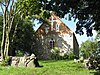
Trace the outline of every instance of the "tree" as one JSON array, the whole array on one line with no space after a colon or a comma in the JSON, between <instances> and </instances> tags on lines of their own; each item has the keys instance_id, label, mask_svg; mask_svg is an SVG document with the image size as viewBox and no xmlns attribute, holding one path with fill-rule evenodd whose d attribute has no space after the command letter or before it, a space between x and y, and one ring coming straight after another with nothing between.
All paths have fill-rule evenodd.
<instances>
[{"instance_id":1,"label":"tree","mask_svg":"<svg viewBox=\"0 0 100 75\"><path fill-rule=\"evenodd\" d=\"M15 56L15 51L18 52L18 51L26 53L24 52L27 52L31 54L33 51L33 47L35 43L35 38L36 40L35 36L35 32L33 28L33 24L34 25L29 19L23 19L25 20L20 20L20 22L18 24L14 37L12 37L14 41L11 42L10 45L11 43L10 48L10 53L9 51L10 55Z\"/></svg>"},{"instance_id":2,"label":"tree","mask_svg":"<svg viewBox=\"0 0 100 75\"><path fill-rule=\"evenodd\" d=\"M16 17L16 18L13 23L13 24L17 24L17 28L13 28L13 26L10 34L10 48L9 46L10 51L8 52L10 56L14 56L17 54L15 52L21 51L19 52L25 52L23 53L27 52L31 54L33 52L34 48L33 46L34 46L36 40L35 33L34 29L33 28L34 25L32 21L28 19L22 19L19 17ZM1 14L0 19L0 44L1 46L1 42L2 30L2 21L3 19ZM18 22L17 18L21 21Z\"/></svg>"},{"instance_id":3,"label":"tree","mask_svg":"<svg viewBox=\"0 0 100 75\"><path fill-rule=\"evenodd\" d=\"M35 17L40 16L38 17L41 21L40 17L41 18L46 18L50 16L50 12L53 11L61 18L62 18L67 14L69 15L68 18L70 21L72 17L73 18L76 19L74 20L78 19L78 22L76 24L76 33L81 34L79 35L83 35L84 34L83 29L84 28L86 29L87 35L87 36L91 36L93 35L92 30L94 29L98 31L100 28L100 24L99 26L100 22L99 20L100 12L99 8L100 6L100 1L98 0L38 0L37 2L38 6L37 7L35 6L34 8L34 6L36 2L34 2L35 0L34 1L30 0L23 0L25 1L20 1L19 3L21 8L24 7L25 7L22 12L26 11L26 14L29 15L33 16L32 13L36 14L35 13L39 14L36 16L35 14ZM42 12L42 14L38 13L41 12ZM43 19L41 20L44 21Z\"/></svg>"},{"instance_id":4,"label":"tree","mask_svg":"<svg viewBox=\"0 0 100 75\"><path fill-rule=\"evenodd\" d=\"M97 31L96 40L100 39L100 30Z\"/></svg>"},{"instance_id":5,"label":"tree","mask_svg":"<svg viewBox=\"0 0 100 75\"><path fill-rule=\"evenodd\" d=\"M6 60L5 59L8 55L10 44L12 40L13 42L13 37L11 40L11 36L15 36L14 35L15 32L19 21L21 19L16 19L18 20L16 24L13 23L15 18L18 18L16 17L20 15L23 19L23 17L26 18L28 17L29 19L28 14L29 16L33 15L37 16L38 14L42 13L41 9L42 10L40 6L38 5L40 5L39 1L41 0L22 0L24 1L20 0L0 0L0 6L2 11L3 17L3 27L2 25L3 29L2 37L1 48L1 56L2 60ZM14 29L15 31L13 31L13 33L11 33L12 29ZM27 5L29 4L30 5L31 3L32 7ZM28 8L28 11L27 9Z\"/></svg>"},{"instance_id":6,"label":"tree","mask_svg":"<svg viewBox=\"0 0 100 75\"><path fill-rule=\"evenodd\" d=\"M2 24L3 22L2 21L3 19L1 14L0 17L0 36L3 36L2 35ZM2 38L0 37L0 46L1 44L1 40Z\"/></svg>"},{"instance_id":7,"label":"tree","mask_svg":"<svg viewBox=\"0 0 100 75\"><path fill-rule=\"evenodd\" d=\"M98 58L100 57L100 30L98 31L97 32L96 39L97 43L97 47L98 46L96 50L95 56Z\"/></svg>"},{"instance_id":8,"label":"tree","mask_svg":"<svg viewBox=\"0 0 100 75\"><path fill-rule=\"evenodd\" d=\"M92 54L96 52L97 46L97 42L92 40L88 40L84 42L81 44L80 50L83 56L84 54L86 58L87 58L92 55Z\"/></svg>"},{"instance_id":9,"label":"tree","mask_svg":"<svg viewBox=\"0 0 100 75\"><path fill-rule=\"evenodd\" d=\"M45 21L50 15L50 11L54 11L58 16L62 18L66 14L70 15L69 16L69 20L71 20L72 16L76 21L76 19L80 20L76 23L77 28L76 26L76 33L79 33L80 35L84 34L83 29L84 28L86 29L87 35L88 36L92 36L92 29L94 28L95 30L99 30L100 28L100 24L99 26L100 20L99 22L100 11L99 9L100 5L100 1L98 0L90 0L92 1L88 0L0 0L0 6L2 10L3 18L3 30L1 46L1 55L3 60L7 55L8 57L9 48L10 38L10 34L12 27L15 27L16 30L17 24L13 25L14 18L19 15L22 15L20 16L26 18L31 19L35 19L37 18L43 22L45 22Z\"/></svg>"},{"instance_id":10,"label":"tree","mask_svg":"<svg viewBox=\"0 0 100 75\"><path fill-rule=\"evenodd\" d=\"M41 0L42 4L44 5L44 9L49 10L47 11L51 11L51 10L55 12L58 16L63 17L66 15L64 14L68 14L69 16L69 20L71 20L72 16L76 21L76 19L80 20L76 23L76 33L80 33L78 34L82 35L84 34L83 29L84 28L86 29L87 35L87 36L91 36L93 35L92 30L94 29L98 31L100 28L100 21L99 19L100 15L100 11L99 9L100 5L100 1L98 0Z\"/></svg>"},{"instance_id":11,"label":"tree","mask_svg":"<svg viewBox=\"0 0 100 75\"><path fill-rule=\"evenodd\" d=\"M17 12L16 12L16 8L14 7L14 3L15 3L14 0L11 1L11 0L0 0L0 6L2 11L2 14L3 14L3 26L2 27L3 27L3 33L2 33L2 42L1 42L1 57L3 61L3 59L5 59L8 56L8 51L9 51L9 43L11 42L9 40L10 39L10 33L13 25L14 17L15 17L15 15ZM15 12L16 12L16 13Z\"/></svg>"},{"instance_id":12,"label":"tree","mask_svg":"<svg viewBox=\"0 0 100 75\"><path fill-rule=\"evenodd\" d=\"M45 9L44 10L44 6L43 1L47 1L48 2L47 0L26 0L20 1L22 0L17 0L17 9L21 9L20 14L23 14L21 15L25 18L33 19L31 20L37 19L42 22L47 22L47 20L50 16L50 11L49 11Z\"/></svg>"}]
</instances>

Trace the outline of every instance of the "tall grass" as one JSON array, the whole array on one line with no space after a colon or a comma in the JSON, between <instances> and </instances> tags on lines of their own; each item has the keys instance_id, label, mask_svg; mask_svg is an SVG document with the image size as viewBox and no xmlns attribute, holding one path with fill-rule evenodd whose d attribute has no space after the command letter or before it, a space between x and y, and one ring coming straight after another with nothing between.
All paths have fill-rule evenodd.
<instances>
[{"instance_id":1,"label":"tall grass","mask_svg":"<svg viewBox=\"0 0 100 75\"><path fill-rule=\"evenodd\" d=\"M63 60L56 61L54 60L49 60L47 61L39 61L40 65L43 65L43 67L29 68L22 68L8 67L0 67L0 75L100 75L100 72L98 72L94 70L89 70L85 69L83 64L81 63L74 63L73 61Z\"/></svg>"}]
</instances>

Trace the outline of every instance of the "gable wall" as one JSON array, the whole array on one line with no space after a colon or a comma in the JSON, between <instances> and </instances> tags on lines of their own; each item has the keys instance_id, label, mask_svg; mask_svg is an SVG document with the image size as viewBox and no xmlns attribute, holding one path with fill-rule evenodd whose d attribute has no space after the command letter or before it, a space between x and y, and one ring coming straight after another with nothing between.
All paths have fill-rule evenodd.
<instances>
[{"instance_id":1,"label":"gable wall","mask_svg":"<svg viewBox=\"0 0 100 75\"><path fill-rule=\"evenodd\" d=\"M63 53L77 52L72 50L74 49L75 51L76 49L73 48L78 48L76 44L75 46L74 43L75 45L74 40L78 41L72 37L76 37L72 34L74 33L63 23L58 19L56 24L56 22L55 21L53 27L53 31L51 31L51 21L49 26L48 24L48 33L45 32L45 28L47 24L43 24L37 31L37 32L39 35L40 40L39 43L40 43L38 47L39 48L41 49L39 49L40 53L39 58L44 58L42 59L46 58L44 59L50 59L52 53L51 52L50 45L50 41L53 37L54 42L55 40L54 46L59 48L62 56L63 55L65 54ZM57 22L59 25L59 32L56 32L56 26Z\"/></svg>"},{"instance_id":2,"label":"gable wall","mask_svg":"<svg viewBox=\"0 0 100 75\"><path fill-rule=\"evenodd\" d=\"M73 44L73 53L77 56L79 57L79 45L76 38L74 32L73 34L73 41L74 39Z\"/></svg>"}]
</instances>

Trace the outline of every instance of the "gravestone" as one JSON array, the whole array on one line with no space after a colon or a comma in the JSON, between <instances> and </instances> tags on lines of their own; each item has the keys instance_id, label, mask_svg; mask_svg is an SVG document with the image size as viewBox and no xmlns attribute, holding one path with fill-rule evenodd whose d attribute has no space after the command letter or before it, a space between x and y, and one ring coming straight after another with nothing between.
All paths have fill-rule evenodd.
<instances>
[{"instance_id":1,"label":"gravestone","mask_svg":"<svg viewBox=\"0 0 100 75\"><path fill-rule=\"evenodd\" d=\"M12 57L12 59L11 66L16 67L18 67L19 59L21 58L17 57Z\"/></svg>"},{"instance_id":2,"label":"gravestone","mask_svg":"<svg viewBox=\"0 0 100 75\"><path fill-rule=\"evenodd\" d=\"M29 67L35 67L34 61L35 57L35 55L33 54L29 57L31 58L26 61L26 66Z\"/></svg>"},{"instance_id":3,"label":"gravestone","mask_svg":"<svg viewBox=\"0 0 100 75\"><path fill-rule=\"evenodd\" d=\"M11 61L11 66L16 67L35 67L34 59L36 59L35 55L33 54L30 56L18 57L12 57L12 61L11 59L12 63ZM38 61L37 60L37 62L38 62ZM36 67L37 67L37 66L36 65Z\"/></svg>"},{"instance_id":4,"label":"gravestone","mask_svg":"<svg viewBox=\"0 0 100 75\"><path fill-rule=\"evenodd\" d=\"M25 58L24 57L20 57L19 64L18 62L18 67L26 67L25 63L23 62L25 62Z\"/></svg>"}]
</instances>

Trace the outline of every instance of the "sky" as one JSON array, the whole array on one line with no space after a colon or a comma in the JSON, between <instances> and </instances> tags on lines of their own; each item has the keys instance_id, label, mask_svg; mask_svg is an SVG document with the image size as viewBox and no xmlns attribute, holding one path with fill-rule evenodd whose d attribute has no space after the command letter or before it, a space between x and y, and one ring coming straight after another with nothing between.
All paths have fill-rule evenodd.
<instances>
[{"instance_id":1,"label":"sky","mask_svg":"<svg viewBox=\"0 0 100 75\"><path fill-rule=\"evenodd\" d=\"M83 41L84 42L89 39L94 39L96 35L96 31L93 30L93 36L91 37L87 37L85 29L84 31L84 35L79 36L81 35L75 33L75 32L76 28L76 25L75 25L77 21L75 23L73 19L70 21L63 19L61 19L63 23L65 23L75 34L79 45L80 47ZM35 22L34 20L35 25L34 29L37 30L40 26L42 24L36 24L39 22L35 20Z\"/></svg>"},{"instance_id":2,"label":"sky","mask_svg":"<svg viewBox=\"0 0 100 75\"><path fill-rule=\"evenodd\" d=\"M83 41L84 42L89 39L95 38L96 34L95 30L94 32L93 30L93 36L91 37L87 37L86 34L87 33L83 33L85 34L80 36L79 34L75 34L78 42L79 43L79 47ZM74 33L76 29L76 25L75 24L77 23L73 21L73 19L70 21L63 19L61 19L63 23L64 22ZM35 21L35 25L34 29L37 30L39 28L40 24L36 24L39 22L35 20L34 23ZM0 7L0 11L1 13L1 9ZM85 30L84 30L84 32L87 32Z\"/></svg>"},{"instance_id":3,"label":"sky","mask_svg":"<svg viewBox=\"0 0 100 75\"><path fill-rule=\"evenodd\" d=\"M95 38L96 34L96 31L93 30L93 36L91 37L87 37L86 32L85 34L86 31L84 29L84 35L79 36L81 35L77 34L75 34L77 39L79 46L81 46L82 42L84 42L89 39ZM63 22L75 33L76 27L76 25L75 25L77 21L75 23L73 19L70 21L63 19L61 19L62 21ZM39 22L35 20L34 23L35 21L35 25L34 29L37 30L40 26L40 24L36 24ZM1 9L0 11L1 13Z\"/></svg>"},{"instance_id":4,"label":"sky","mask_svg":"<svg viewBox=\"0 0 100 75\"><path fill-rule=\"evenodd\" d=\"M85 29L84 30L84 34L80 36L81 35L77 34L75 32L76 28L76 24L77 20L75 23L73 19L70 21L63 19L61 20L74 32L76 36L77 40L79 44L80 47L83 41L84 42L89 39L95 39L96 35L97 34L95 30L93 30L93 36L91 37L87 37Z\"/></svg>"}]
</instances>

